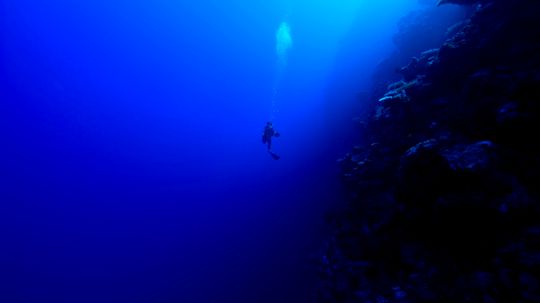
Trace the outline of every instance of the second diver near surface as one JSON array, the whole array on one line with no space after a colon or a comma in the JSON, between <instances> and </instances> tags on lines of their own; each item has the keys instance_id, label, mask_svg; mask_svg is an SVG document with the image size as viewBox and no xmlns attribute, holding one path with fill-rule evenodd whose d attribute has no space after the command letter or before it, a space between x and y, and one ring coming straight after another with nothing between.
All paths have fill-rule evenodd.
<instances>
[{"instance_id":1,"label":"second diver near surface","mask_svg":"<svg viewBox=\"0 0 540 303\"><path fill-rule=\"evenodd\" d=\"M267 145L267 150L274 160L279 160L280 156L273 152L272 149L272 138L274 137L278 137L281 135L277 132L276 132L273 126L272 122L267 122L262 135L262 142Z\"/></svg>"}]
</instances>

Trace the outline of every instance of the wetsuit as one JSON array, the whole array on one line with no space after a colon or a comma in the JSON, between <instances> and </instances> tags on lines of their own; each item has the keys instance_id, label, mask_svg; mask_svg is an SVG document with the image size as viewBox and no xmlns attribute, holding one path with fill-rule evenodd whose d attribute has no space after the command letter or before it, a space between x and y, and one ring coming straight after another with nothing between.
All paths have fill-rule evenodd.
<instances>
[{"instance_id":1,"label":"wetsuit","mask_svg":"<svg viewBox=\"0 0 540 303\"><path fill-rule=\"evenodd\" d=\"M272 137L275 136L275 131L271 125L267 125L264 130L263 135L263 143L267 145L268 150L271 150L272 144Z\"/></svg>"}]
</instances>

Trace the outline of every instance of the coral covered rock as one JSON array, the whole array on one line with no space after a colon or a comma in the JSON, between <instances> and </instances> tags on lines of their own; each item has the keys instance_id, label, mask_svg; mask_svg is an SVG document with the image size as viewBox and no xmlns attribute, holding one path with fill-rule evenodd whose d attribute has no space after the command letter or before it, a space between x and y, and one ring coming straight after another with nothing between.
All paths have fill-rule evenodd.
<instances>
[{"instance_id":1,"label":"coral covered rock","mask_svg":"<svg viewBox=\"0 0 540 303\"><path fill-rule=\"evenodd\" d=\"M447 40L412 53L397 71L401 79L385 73L377 74L384 86L377 83L372 115L364 117L363 140L341 161L343 177L350 199L348 207L334 219L335 231L321 260L321 302L540 302L540 294L540 148L535 130L540 126L540 2L524 0L511 1L483 1L469 18L448 24L438 34L448 35ZM413 51L419 16L404 20L400 32L407 32L395 42L404 53ZM477 1L440 1L440 3L473 4Z\"/></svg>"}]
</instances>

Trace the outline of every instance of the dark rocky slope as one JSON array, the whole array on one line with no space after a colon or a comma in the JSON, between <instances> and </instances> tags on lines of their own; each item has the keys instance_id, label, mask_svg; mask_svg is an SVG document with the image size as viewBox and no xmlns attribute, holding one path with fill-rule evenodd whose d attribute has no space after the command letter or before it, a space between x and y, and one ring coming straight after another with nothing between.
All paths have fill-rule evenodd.
<instances>
[{"instance_id":1,"label":"dark rocky slope","mask_svg":"<svg viewBox=\"0 0 540 303\"><path fill-rule=\"evenodd\" d=\"M384 92L379 89L385 74L379 73L372 112L362 125L362 142L341 160L344 181L350 194L350 202L346 210L334 216L335 234L328 243L321 265L322 282L319 291L320 302L540 302L540 207L539 198L540 146L536 131L540 125L540 1L526 0L476 2L473 13L462 23L456 22L439 48L419 50L400 71L401 79L387 87ZM401 49L410 48L406 29L396 37L396 43L405 45ZM402 28L417 22L419 18L410 18Z\"/></svg>"}]
</instances>

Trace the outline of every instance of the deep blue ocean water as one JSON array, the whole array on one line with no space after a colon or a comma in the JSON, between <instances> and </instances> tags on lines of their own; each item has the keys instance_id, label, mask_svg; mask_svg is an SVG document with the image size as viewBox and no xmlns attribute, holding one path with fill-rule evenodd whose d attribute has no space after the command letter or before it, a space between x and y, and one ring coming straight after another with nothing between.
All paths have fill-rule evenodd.
<instances>
[{"instance_id":1,"label":"deep blue ocean water","mask_svg":"<svg viewBox=\"0 0 540 303\"><path fill-rule=\"evenodd\" d=\"M342 200L336 160L351 147L348 133L355 131L350 119L359 105L358 92L370 89L370 75L377 63L393 50L392 39L398 19L417 6L414 0L349 0L338 2L329 0L227 1L136 1L0 0L0 237L0 302L237 302L308 302L316 276L311 262L322 247L327 234L324 217L326 211L339 206ZM274 141L275 150L283 158L273 162L261 141L261 131L274 110L274 127L283 135ZM287 50L287 63L280 63L276 54L276 31L284 22L289 26L292 45Z\"/></svg>"}]
</instances>

